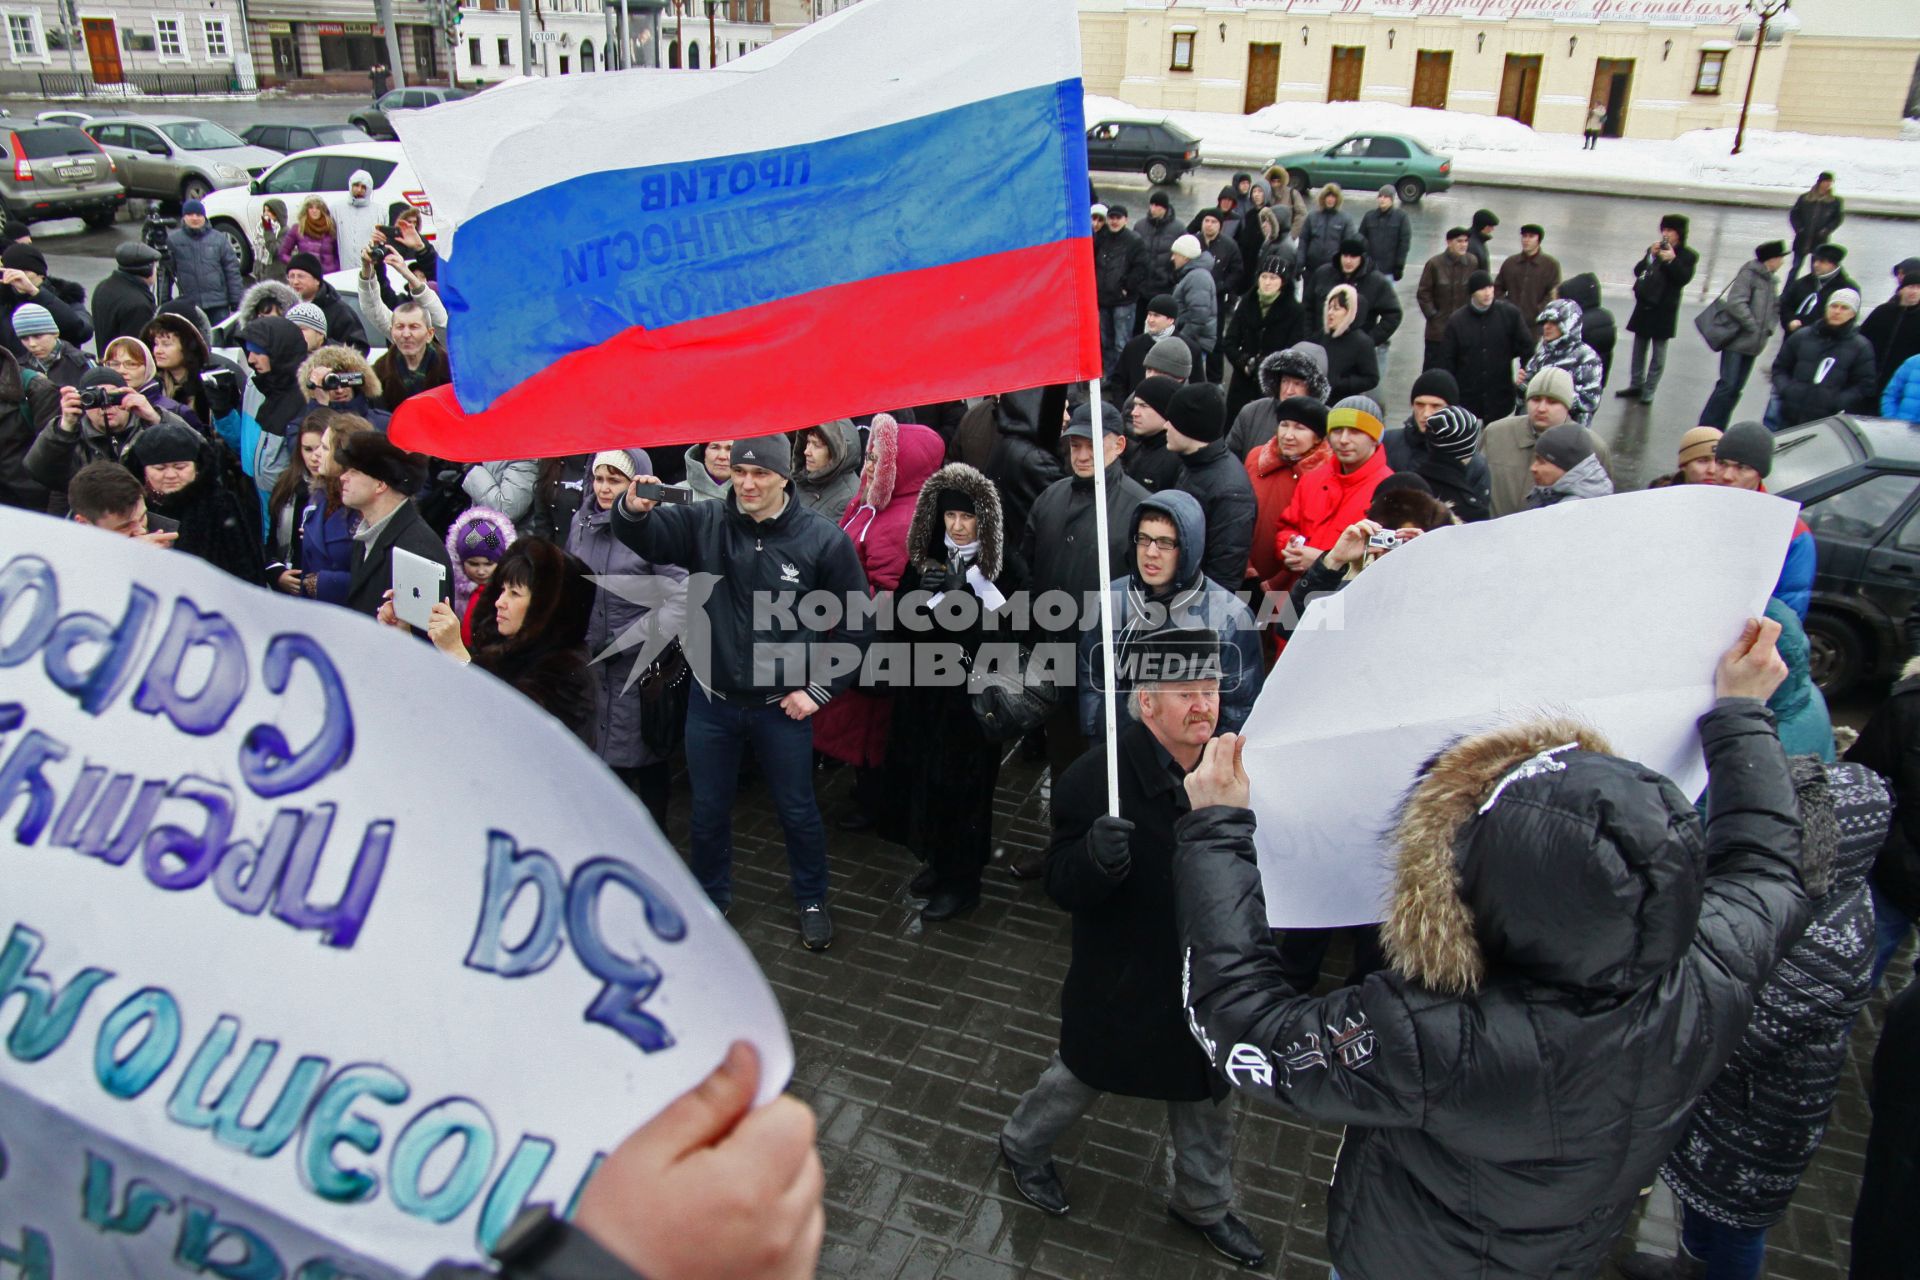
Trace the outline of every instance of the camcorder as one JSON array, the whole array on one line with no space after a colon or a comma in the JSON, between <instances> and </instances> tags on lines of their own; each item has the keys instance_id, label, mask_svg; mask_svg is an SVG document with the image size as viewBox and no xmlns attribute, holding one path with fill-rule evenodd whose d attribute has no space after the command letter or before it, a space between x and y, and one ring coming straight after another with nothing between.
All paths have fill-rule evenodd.
<instances>
[{"instance_id":1,"label":"camcorder","mask_svg":"<svg viewBox=\"0 0 1920 1280\"><path fill-rule=\"evenodd\" d=\"M103 409L118 405L129 392L129 388L109 386L92 386L79 389L79 405L84 409Z\"/></svg>"},{"instance_id":2,"label":"camcorder","mask_svg":"<svg viewBox=\"0 0 1920 1280\"><path fill-rule=\"evenodd\" d=\"M328 371L322 378L320 382L321 389L331 392L336 390L362 387L366 376L359 372Z\"/></svg>"}]
</instances>

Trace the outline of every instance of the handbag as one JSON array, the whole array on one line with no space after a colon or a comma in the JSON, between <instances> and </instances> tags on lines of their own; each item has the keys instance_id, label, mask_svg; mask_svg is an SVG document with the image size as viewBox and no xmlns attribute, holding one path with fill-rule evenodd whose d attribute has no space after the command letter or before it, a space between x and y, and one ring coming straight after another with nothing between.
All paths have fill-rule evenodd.
<instances>
[{"instance_id":1,"label":"handbag","mask_svg":"<svg viewBox=\"0 0 1920 1280\"><path fill-rule=\"evenodd\" d=\"M1745 332L1745 327L1725 304L1725 295L1733 282L1731 278L1717 297L1694 318L1694 325L1711 350L1720 353Z\"/></svg>"},{"instance_id":2,"label":"handbag","mask_svg":"<svg viewBox=\"0 0 1920 1280\"><path fill-rule=\"evenodd\" d=\"M647 751L656 759L668 759L683 741L692 682L690 665L679 642L675 641L642 675L637 684L640 706L640 737Z\"/></svg>"},{"instance_id":3,"label":"handbag","mask_svg":"<svg viewBox=\"0 0 1920 1280\"><path fill-rule=\"evenodd\" d=\"M990 742L999 743L1021 738L1036 728L1048 717L1059 698L1059 692L1050 682L1029 680L1029 673L1034 657L1032 647L1020 645L1011 667L983 671L976 665L970 672L967 686L970 707L984 737Z\"/></svg>"}]
</instances>

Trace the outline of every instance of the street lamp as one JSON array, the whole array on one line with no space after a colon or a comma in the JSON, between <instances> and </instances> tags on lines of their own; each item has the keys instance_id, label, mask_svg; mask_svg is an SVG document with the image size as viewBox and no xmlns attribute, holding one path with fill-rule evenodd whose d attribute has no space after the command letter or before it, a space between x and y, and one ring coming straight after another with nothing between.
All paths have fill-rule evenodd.
<instances>
[{"instance_id":1,"label":"street lamp","mask_svg":"<svg viewBox=\"0 0 1920 1280\"><path fill-rule=\"evenodd\" d=\"M1748 81L1731 154L1738 155L1742 151L1746 126L1757 74L1758 61L1766 41L1768 24L1790 7L1791 0L1745 0L1746 7L1758 20Z\"/></svg>"}]
</instances>

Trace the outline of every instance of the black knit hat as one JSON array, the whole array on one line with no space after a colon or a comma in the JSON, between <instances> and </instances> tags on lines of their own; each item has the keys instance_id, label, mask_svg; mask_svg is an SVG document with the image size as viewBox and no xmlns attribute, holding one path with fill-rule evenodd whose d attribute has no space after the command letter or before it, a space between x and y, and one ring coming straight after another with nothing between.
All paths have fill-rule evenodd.
<instances>
[{"instance_id":1,"label":"black knit hat","mask_svg":"<svg viewBox=\"0 0 1920 1280\"><path fill-rule=\"evenodd\" d=\"M1349 237L1342 240L1339 246L1339 254L1345 256L1364 256L1367 252L1367 246L1364 241L1356 237Z\"/></svg>"},{"instance_id":2,"label":"black knit hat","mask_svg":"<svg viewBox=\"0 0 1920 1280\"><path fill-rule=\"evenodd\" d=\"M1151 298L1147 306L1147 312L1171 318L1178 317L1178 303L1171 294L1160 294Z\"/></svg>"},{"instance_id":3,"label":"black knit hat","mask_svg":"<svg viewBox=\"0 0 1920 1280\"><path fill-rule=\"evenodd\" d=\"M1483 289L1493 287L1494 283L1493 276L1487 271L1482 268L1471 273L1468 280L1468 287L1470 292L1476 292Z\"/></svg>"},{"instance_id":4,"label":"black knit hat","mask_svg":"<svg viewBox=\"0 0 1920 1280\"><path fill-rule=\"evenodd\" d=\"M1171 402L1167 416L1174 429L1189 439L1209 443L1219 440L1226 429L1226 405L1224 393L1219 386L1208 382L1182 386Z\"/></svg>"},{"instance_id":5,"label":"black knit hat","mask_svg":"<svg viewBox=\"0 0 1920 1280\"><path fill-rule=\"evenodd\" d=\"M1714 456L1717 461L1746 465L1758 472L1763 479L1770 474L1774 453L1774 437L1762 423L1749 421L1734 424L1727 429L1716 444Z\"/></svg>"},{"instance_id":6,"label":"black knit hat","mask_svg":"<svg viewBox=\"0 0 1920 1280\"><path fill-rule=\"evenodd\" d=\"M1434 368L1423 371L1413 382L1409 400L1416 400L1424 396L1440 399L1450 406L1459 403L1461 395L1457 380L1451 372L1443 368Z\"/></svg>"},{"instance_id":7,"label":"black knit hat","mask_svg":"<svg viewBox=\"0 0 1920 1280\"><path fill-rule=\"evenodd\" d=\"M1134 391L1134 398L1145 403L1163 418L1169 418L1173 399L1182 387L1182 382L1169 377L1153 377L1144 379Z\"/></svg>"},{"instance_id":8,"label":"black knit hat","mask_svg":"<svg viewBox=\"0 0 1920 1280\"><path fill-rule=\"evenodd\" d=\"M78 385L82 389L101 386L125 388L127 384L123 375L116 370L104 365L99 365L87 371L82 377Z\"/></svg>"},{"instance_id":9,"label":"black knit hat","mask_svg":"<svg viewBox=\"0 0 1920 1280\"><path fill-rule=\"evenodd\" d=\"M323 279L325 274L321 262L315 254L303 251L294 253L286 264L289 271L302 271L316 279Z\"/></svg>"},{"instance_id":10,"label":"black knit hat","mask_svg":"<svg viewBox=\"0 0 1920 1280\"><path fill-rule=\"evenodd\" d=\"M1150 209L1156 206L1172 211L1173 203L1171 195L1163 190L1155 190L1149 198L1148 205Z\"/></svg>"},{"instance_id":11,"label":"black knit hat","mask_svg":"<svg viewBox=\"0 0 1920 1280\"><path fill-rule=\"evenodd\" d=\"M1216 206L1210 206L1200 211L1200 217L1204 220L1209 218L1219 221L1224 221L1224 213Z\"/></svg>"},{"instance_id":12,"label":"black knit hat","mask_svg":"<svg viewBox=\"0 0 1920 1280\"><path fill-rule=\"evenodd\" d=\"M182 462L198 462L202 456L204 440L200 435L182 422L164 420L142 430L132 448L130 461L140 467Z\"/></svg>"},{"instance_id":13,"label":"black knit hat","mask_svg":"<svg viewBox=\"0 0 1920 1280\"><path fill-rule=\"evenodd\" d=\"M402 450L381 431L361 431L350 435L335 447L335 461L343 468L350 468L386 484L395 491L410 497L423 488L427 477L426 461L421 455Z\"/></svg>"},{"instance_id":14,"label":"black knit hat","mask_svg":"<svg viewBox=\"0 0 1920 1280\"><path fill-rule=\"evenodd\" d=\"M1318 439L1326 438L1328 409L1323 403L1310 397L1296 396L1280 401L1277 412L1277 420L1294 422L1309 428Z\"/></svg>"},{"instance_id":15,"label":"black knit hat","mask_svg":"<svg viewBox=\"0 0 1920 1280\"><path fill-rule=\"evenodd\" d=\"M30 243L16 243L8 246L0 256L0 264L7 268L31 272L43 276L49 275L49 268L45 256L37 247Z\"/></svg>"}]
</instances>

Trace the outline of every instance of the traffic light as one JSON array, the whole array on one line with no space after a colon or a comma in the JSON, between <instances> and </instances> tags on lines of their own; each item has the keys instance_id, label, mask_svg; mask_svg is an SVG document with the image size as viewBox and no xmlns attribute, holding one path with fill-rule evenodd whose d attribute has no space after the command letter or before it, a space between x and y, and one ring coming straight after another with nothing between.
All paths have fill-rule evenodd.
<instances>
[{"instance_id":1,"label":"traffic light","mask_svg":"<svg viewBox=\"0 0 1920 1280\"><path fill-rule=\"evenodd\" d=\"M457 45L459 27L463 17L462 9L459 0L439 0L441 25L445 38L449 45Z\"/></svg>"}]
</instances>

